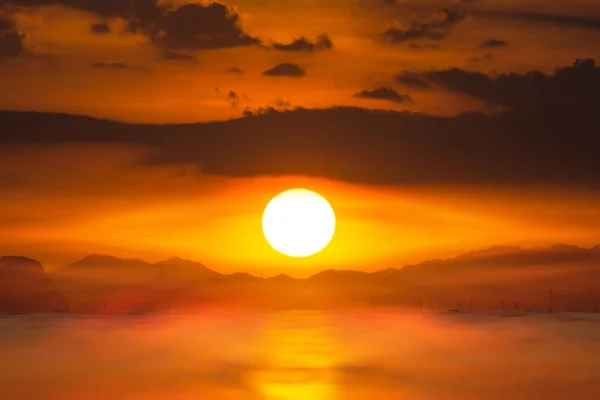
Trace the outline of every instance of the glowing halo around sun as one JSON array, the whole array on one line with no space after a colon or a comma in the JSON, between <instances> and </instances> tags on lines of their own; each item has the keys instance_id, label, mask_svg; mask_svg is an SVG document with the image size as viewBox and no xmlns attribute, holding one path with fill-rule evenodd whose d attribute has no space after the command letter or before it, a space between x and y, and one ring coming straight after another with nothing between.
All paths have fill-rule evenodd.
<instances>
[{"instance_id":1,"label":"glowing halo around sun","mask_svg":"<svg viewBox=\"0 0 600 400\"><path fill-rule=\"evenodd\" d=\"M283 192L274 197L265 208L262 219L263 232L268 243L276 250L285 255L293 257L306 257L319 252L325 248L331 240L335 231L336 219L333 209L327 200L319 194L311 190L300 188L295 188Z\"/></svg>"}]
</instances>

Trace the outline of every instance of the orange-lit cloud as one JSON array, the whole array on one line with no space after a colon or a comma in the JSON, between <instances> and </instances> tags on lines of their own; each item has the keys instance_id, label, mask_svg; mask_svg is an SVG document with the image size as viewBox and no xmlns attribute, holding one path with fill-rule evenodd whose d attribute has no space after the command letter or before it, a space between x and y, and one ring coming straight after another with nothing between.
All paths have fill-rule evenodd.
<instances>
[{"instance_id":1,"label":"orange-lit cloud","mask_svg":"<svg viewBox=\"0 0 600 400\"><path fill-rule=\"evenodd\" d=\"M325 3L308 0L292 0L283 7L270 2L251 0L236 0L226 6L216 3L178 2L172 10L151 0L138 3L138 8L87 2L38 0L25 2L2 0L0 4L6 27L0 37L7 55L10 41L14 56L6 57L0 65L0 90L11 95L0 97L1 108L72 112L130 121L173 122L227 119L241 115L246 108L255 109L276 105L278 99L285 98L294 107L330 107L336 104L452 115L465 110L486 110L485 103L454 94L411 88L409 94L414 102L387 102L353 96L362 91L385 86L400 93L403 87L394 79L402 70L418 71L456 67L485 73L539 70L546 72L569 65L578 57L600 58L595 44L600 36L597 21L600 10L591 2L579 0L566 9L558 2L473 2L439 1L415 2L354 1L338 0ZM262 72L286 62L307 71L303 79L268 79ZM226 98L213 90L214 86L246 95L245 99L233 108ZM136 68L114 70L90 68L94 63L125 64ZM505 47L480 47L491 40L512 45ZM201 19L213 15L218 24L203 24ZM384 40L387 32L396 34L394 43ZM246 74L230 74L232 67L244 70ZM329 51L286 51L319 48Z\"/></svg>"}]
</instances>

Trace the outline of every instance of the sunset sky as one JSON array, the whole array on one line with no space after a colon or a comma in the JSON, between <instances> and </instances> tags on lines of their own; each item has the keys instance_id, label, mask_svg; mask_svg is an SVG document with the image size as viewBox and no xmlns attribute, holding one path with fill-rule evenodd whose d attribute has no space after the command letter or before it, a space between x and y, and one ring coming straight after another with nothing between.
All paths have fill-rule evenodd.
<instances>
[{"instance_id":1,"label":"sunset sky","mask_svg":"<svg viewBox=\"0 0 600 400\"><path fill-rule=\"evenodd\" d=\"M373 270L451 256L496 245L539 246L566 243L589 247L600 243L600 169L598 115L600 108L600 70L591 59L600 60L600 3L596 0L285 0L243 0L224 2L137 0L0 0L0 110L77 114L134 124L119 125L79 119L49 122L35 113L23 118L7 111L0 114L0 254L19 254L39 259L48 268L55 268L94 252L156 261L176 256L196 260L222 272L245 271L267 276L285 273L302 277L326 268ZM324 195L335 209L338 225L333 241L323 252L303 260L286 257L270 248L261 231L261 213L272 196L291 187L307 187ZM149 125L200 123L174 128ZM391 113L368 112L363 109L395 111Z\"/></svg>"},{"instance_id":2,"label":"sunset sky","mask_svg":"<svg viewBox=\"0 0 600 400\"><path fill-rule=\"evenodd\" d=\"M70 112L136 122L192 122L228 119L241 116L244 110L271 106L277 108L347 105L448 115L463 111L486 109L484 102L401 83L397 78L405 71L415 72L458 68L486 73L541 71L551 73L557 68L571 65L577 57L600 58L600 4L593 0L476 0L472 1L338 0L289 0L284 3L268 0L240 0L222 4L196 1L122 0L1 0L0 49L1 64L0 103L1 108ZM263 73L283 63L294 64L306 72L302 77L269 76ZM380 87L394 89L400 96L386 100L355 96ZM318 42L319 35L326 35L328 43Z\"/></svg>"}]
</instances>

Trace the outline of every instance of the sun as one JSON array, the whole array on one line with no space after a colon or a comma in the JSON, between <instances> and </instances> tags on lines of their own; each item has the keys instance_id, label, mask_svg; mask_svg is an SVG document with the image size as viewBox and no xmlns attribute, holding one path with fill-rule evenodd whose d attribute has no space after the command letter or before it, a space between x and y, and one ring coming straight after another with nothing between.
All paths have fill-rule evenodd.
<instances>
[{"instance_id":1,"label":"sun","mask_svg":"<svg viewBox=\"0 0 600 400\"><path fill-rule=\"evenodd\" d=\"M295 188L283 192L274 197L268 204L263 212L262 224L264 235L271 246L280 253L293 257L306 257L319 252L327 246L331 240L335 231L336 219L333 209L327 200L316 192L302 188Z\"/></svg>"}]
</instances>

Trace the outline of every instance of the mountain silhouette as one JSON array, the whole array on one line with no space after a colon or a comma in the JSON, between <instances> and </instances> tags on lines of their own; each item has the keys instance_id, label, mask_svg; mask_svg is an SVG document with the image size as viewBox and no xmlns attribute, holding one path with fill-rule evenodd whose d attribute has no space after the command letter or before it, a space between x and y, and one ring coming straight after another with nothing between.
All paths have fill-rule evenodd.
<instances>
[{"instance_id":1,"label":"mountain silhouette","mask_svg":"<svg viewBox=\"0 0 600 400\"><path fill-rule=\"evenodd\" d=\"M274 283L292 283L297 281L297 279L285 274L281 274L268 278L268 280Z\"/></svg>"},{"instance_id":2,"label":"mountain silhouette","mask_svg":"<svg viewBox=\"0 0 600 400\"><path fill-rule=\"evenodd\" d=\"M55 283L46 276L43 266L38 261L24 257L8 256L0 257L0 311L11 312L48 312L67 311L69 308L67 300L60 292Z\"/></svg>"},{"instance_id":3,"label":"mountain silhouette","mask_svg":"<svg viewBox=\"0 0 600 400\"><path fill-rule=\"evenodd\" d=\"M204 264L175 257L162 261L157 262L153 264L140 259L132 259L120 258L108 255L96 254L91 254L78 261L58 269L54 273L58 275L97 275L97 279L109 279L113 282L129 282L138 283L151 278L160 273L175 277L188 278L214 277L222 275L209 269Z\"/></svg>"},{"instance_id":4,"label":"mountain silhouette","mask_svg":"<svg viewBox=\"0 0 600 400\"><path fill-rule=\"evenodd\" d=\"M149 298L148 294L141 294L145 292L155 293L155 297L164 292L162 289L167 281L174 280L169 286L178 286L191 279L202 279L215 278L221 275L200 263L181 259L176 257L153 264L140 259L129 259L100 254L91 254L80 260L53 271L50 275L70 301L71 307L75 310L83 312L93 309L109 309L113 310L125 308L127 304L138 304L140 300L132 300L132 290L139 291L134 297Z\"/></svg>"},{"instance_id":5,"label":"mountain silhouette","mask_svg":"<svg viewBox=\"0 0 600 400\"><path fill-rule=\"evenodd\" d=\"M466 304L475 309L497 309L509 302L533 309L548 309L550 289L555 294L557 309L600 309L600 245L588 249L561 244L549 247L527 248L497 246L445 259L435 259L416 264L373 272L341 270L324 270L303 280L280 274L266 279L246 273L221 274L197 262L175 258L153 263L137 259L126 259L104 255L93 254L51 273L63 296L45 274L40 263L26 258L4 257L0 269L4 290L0 309L6 310L37 310L32 304L40 305L41 299L47 299L46 309L66 310L60 299L67 299L73 312L148 312L207 308L332 309L352 307L385 307L404 308L425 305L435 309L464 308ZM15 287L23 288L18 296L13 293Z\"/></svg>"},{"instance_id":6,"label":"mountain silhouette","mask_svg":"<svg viewBox=\"0 0 600 400\"><path fill-rule=\"evenodd\" d=\"M182 259L178 257L174 257L167 260L158 262L154 264L161 272L169 276L191 279L214 278L222 276L221 274L212 270L200 263Z\"/></svg>"},{"instance_id":7,"label":"mountain silhouette","mask_svg":"<svg viewBox=\"0 0 600 400\"><path fill-rule=\"evenodd\" d=\"M52 273L58 278L69 278L74 277L78 279L82 278L86 278L100 284L104 284L106 279L113 283L133 283L140 282L149 278L159 272L158 268L147 262L140 259L127 259L99 254L92 254L80 260L60 268Z\"/></svg>"},{"instance_id":8,"label":"mountain silhouette","mask_svg":"<svg viewBox=\"0 0 600 400\"><path fill-rule=\"evenodd\" d=\"M523 266L527 267L527 271L531 271L537 268L547 269L552 267L560 269L563 263L570 264L600 261L600 247L598 246L588 249L560 244L549 247L526 249L518 247L509 247L497 246L484 250L463 254L453 258L429 260L418 264L404 266L400 269L389 269L373 273L381 278L390 278L396 275L406 278L414 274L421 275L467 272L481 272L483 267L490 267L482 271L489 274L510 269L517 269Z\"/></svg>"}]
</instances>

